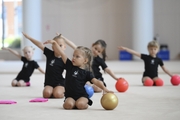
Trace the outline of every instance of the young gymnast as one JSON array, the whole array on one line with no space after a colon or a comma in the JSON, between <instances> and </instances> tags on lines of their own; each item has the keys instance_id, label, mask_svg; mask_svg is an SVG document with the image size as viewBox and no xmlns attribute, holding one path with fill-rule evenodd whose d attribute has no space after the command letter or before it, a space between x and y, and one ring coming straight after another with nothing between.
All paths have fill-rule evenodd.
<instances>
[{"instance_id":1,"label":"young gymnast","mask_svg":"<svg viewBox=\"0 0 180 120\"><path fill-rule=\"evenodd\" d=\"M65 64L66 69L65 94L65 100L63 105L64 109L75 109L73 108L82 109L87 109L88 107L88 105L92 105L92 101L88 98L88 95L84 87L87 81L91 81L91 82L99 87L106 92L113 92L108 90L103 84L103 83L98 80L95 78L94 77L91 71L91 67L92 55L91 50L87 48L82 46L76 47L76 49L74 51L72 61L68 59L64 52L63 51L56 42L57 41L51 40L49 40L44 43L45 44L52 44L54 48L54 50L62 56L62 59Z\"/></svg>"},{"instance_id":2,"label":"young gymnast","mask_svg":"<svg viewBox=\"0 0 180 120\"><path fill-rule=\"evenodd\" d=\"M43 51L45 56L46 56L46 67L45 80L44 84L43 97L46 98L63 98L64 96L64 91L65 93L64 86L65 80L63 76L63 72L65 68L65 65L60 55L44 46L44 44L33 38L24 33L23 34L23 35L38 47ZM66 45L63 39L58 35L52 39L58 43L58 45L63 49L61 50L65 50L66 46ZM53 50L53 47L52 48Z\"/></svg>"},{"instance_id":3,"label":"young gymnast","mask_svg":"<svg viewBox=\"0 0 180 120\"><path fill-rule=\"evenodd\" d=\"M154 81L154 85L156 85L156 80L158 80L159 79L158 74L158 65L160 65L163 71L171 77L173 76L165 67L163 62L162 59L158 58L157 55L157 54L159 50L159 44L155 41L153 40L148 43L147 47L149 54L149 55L139 53L133 50L126 47L121 46L120 45L119 50L124 50L136 56L141 58L144 62L145 68L144 74L143 72L142 83L143 83L148 79L152 79Z\"/></svg>"},{"instance_id":4,"label":"young gymnast","mask_svg":"<svg viewBox=\"0 0 180 120\"><path fill-rule=\"evenodd\" d=\"M91 50L93 55L93 59L92 66L93 73L96 79L100 80L106 87L106 84L105 84L103 76L100 70L100 67L114 79L117 80L119 79L112 71L110 68L108 68L107 64L105 62L106 56L107 58L106 53L106 47L107 45L105 41L103 40L97 40L96 42L92 44ZM68 45L74 49L76 49L77 46L74 43L63 36L62 37ZM92 85L92 86L94 90L94 92L102 92L102 89L93 84ZM89 82L86 84L90 84Z\"/></svg>"},{"instance_id":5,"label":"young gymnast","mask_svg":"<svg viewBox=\"0 0 180 120\"><path fill-rule=\"evenodd\" d=\"M92 66L93 72L96 78L104 83L105 87L107 85L105 84L103 76L100 70L100 66L102 69L103 71L104 69L104 72L109 74L114 80L118 80L119 79L112 71L107 65L105 61L107 56L106 53L106 49L107 45L105 41L103 40L97 40L97 41L93 43L91 49L94 57L93 60ZM102 90L98 87L95 85L93 85L94 91L97 92L101 92Z\"/></svg>"},{"instance_id":6,"label":"young gymnast","mask_svg":"<svg viewBox=\"0 0 180 120\"><path fill-rule=\"evenodd\" d=\"M32 59L34 52L34 48L31 46L25 46L23 50L24 56L20 55L17 51L13 50L12 49L3 47L2 49L5 50L7 50L18 57L19 58L20 58L23 63L23 66L21 70L17 76L12 82L11 84L14 88L14 86L22 87L26 86L30 86L30 78L32 74L34 71L34 69L38 69L40 72L44 74L45 73L39 66L37 62Z\"/></svg>"}]
</instances>

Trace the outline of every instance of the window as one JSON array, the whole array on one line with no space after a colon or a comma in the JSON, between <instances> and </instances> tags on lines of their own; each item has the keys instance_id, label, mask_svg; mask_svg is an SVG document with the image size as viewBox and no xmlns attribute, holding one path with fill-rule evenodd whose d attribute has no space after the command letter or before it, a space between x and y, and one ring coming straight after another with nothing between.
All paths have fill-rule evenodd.
<instances>
[{"instance_id":1,"label":"window","mask_svg":"<svg viewBox=\"0 0 180 120\"><path fill-rule=\"evenodd\" d=\"M1 35L0 42L0 49L2 46L7 47L16 48L20 48L21 39L22 23L22 0L2 0L1 3L0 13L1 15L0 21L0 25L2 29L0 29L0 37Z\"/></svg>"}]
</instances>

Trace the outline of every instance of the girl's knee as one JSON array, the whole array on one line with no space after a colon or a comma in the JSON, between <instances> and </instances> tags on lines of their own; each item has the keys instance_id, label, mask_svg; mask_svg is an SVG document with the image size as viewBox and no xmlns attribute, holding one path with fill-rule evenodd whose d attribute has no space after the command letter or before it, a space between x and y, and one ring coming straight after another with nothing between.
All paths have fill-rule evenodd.
<instances>
[{"instance_id":1,"label":"girl's knee","mask_svg":"<svg viewBox=\"0 0 180 120\"><path fill-rule=\"evenodd\" d=\"M72 98L67 98L64 103L63 106L64 109L71 109L75 108L75 100Z\"/></svg>"},{"instance_id":2,"label":"girl's knee","mask_svg":"<svg viewBox=\"0 0 180 120\"><path fill-rule=\"evenodd\" d=\"M75 102L77 103L75 103L77 108L80 109L87 109L88 108L88 104L86 103L88 103L88 99L86 98L80 98Z\"/></svg>"},{"instance_id":3,"label":"girl's knee","mask_svg":"<svg viewBox=\"0 0 180 120\"><path fill-rule=\"evenodd\" d=\"M16 87L17 85L17 80L13 80L11 83L11 85L12 87Z\"/></svg>"},{"instance_id":4,"label":"girl's knee","mask_svg":"<svg viewBox=\"0 0 180 120\"><path fill-rule=\"evenodd\" d=\"M65 93L64 88L65 87L57 86L59 87L55 87L53 91L53 96L56 98L63 98L64 96L64 91Z\"/></svg>"},{"instance_id":5,"label":"girl's knee","mask_svg":"<svg viewBox=\"0 0 180 120\"><path fill-rule=\"evenodd\" d=\"M54 98L63 98L64 96L64 92L62 92L58 91L60 92L56 91L54 92L53 93Z\"/></svg>"},{"instance_id":6,"label":"girl's knee","mask_svg":"<svg viewBox=\"0 0 180 120\"><path fill-rule=\"evenodd\" d=\"M50 98L52 95L52 90L48 89L44 89L43 92L43 97L46 98Z\"/></svg>"},{"instance_id":7,"label":"girl's knee","mask_svg":"<svg viewBox=\"0 0 180 120\"><path fill-rule=\"evenodd\" d=\"M150 77L146 76L142 78L142 79L143 84L145 81L150 79L151 81L152 79Z\"/></svg>"},{"instance_id":8,"label":"girl's knee","mask_svg":"<svg viewBox=\"0 0 180 120\"><path fill-rule=\"evenodd\" d=\"M22 86L20 82L17 82L17 86L20 87Z\"/></svg>"},{"instance_id":9,"label":"girl's knee","mask_svg":"<svg viewBox=\"0 0 180 120\"><path fill-rule=\"evenodd\" d=\"M26 86L26 83L22 80L21 80L17 82L17 86L20 87Z\"/></svg>"},{"instance_id":10,"label":"girl's knee","mask_svg":"<svg viewBox=\"0 0 180 120\"><path fill-rule=\"evenodd\" d=\"M72 103L70 102L65 102L63 105L63 108L66 109L72 109L76 106Z\"/></svg>"},{"instance_id":11,"label":"girl's knee","mask_svg":"<svg viewBox=\"0 0 180 120\"><path fill-rule=\"evenodd\" d=\"M52 95L52 93L48 92L43 92L43 98L50 98Z\"/></svg>"},{"instance_id":12,"label":"girl's knee","mask_svg":"<svg viewBox=\"0 0 180 120\"><path fill-rule=\"evenodd\" d=\"M83 102L76 102L76 107L79 109L87 109L88 107L87 103Z\"/></svg>"},{"instance_id":13,"label":"girl's knee","mask_svg":"<svg viewBox=\"0 0 180 120\"><path fill-rule=\"evenodd\" d=\"M153 81L155 81L161 78L158 77L155 77L154 79L153 77Z\"/></svg>"}]
</instances>

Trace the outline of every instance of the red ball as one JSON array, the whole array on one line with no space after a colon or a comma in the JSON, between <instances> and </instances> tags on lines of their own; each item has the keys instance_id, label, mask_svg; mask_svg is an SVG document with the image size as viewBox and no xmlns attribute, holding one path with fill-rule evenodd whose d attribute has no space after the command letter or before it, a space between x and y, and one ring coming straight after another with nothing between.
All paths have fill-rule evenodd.
<instances>
[{"instance_id":1,"label":"red ball","mask_svg":"<svg viewBox=\"0 0 180 120\"><path fill-rule=\"evenodd\" d=\"M162 79L158 78L155 82L155 85L158 86L163 86L164 83Z\"/></svg>"},{"instance_id":2,"label":"red ball","mask_svg":"<svg viewBox=\"0 0 180 120\"><path fill-rule=\"evenodd\" d=\"M127 81L125 79L121 78L118 80L117 81L115 85L117 91L120 92L124 92L128 89L129 85Z\"/></svg>"},{"instance_id":3,"label":"red ball","mask_svg":"<svg viewBox=\"0 0 180 120\"><path fill-rule=\"evenodd\" d=\"M146 86L152 86L154 83L152 79L149 78L145 80L143 85Z\"/></svg>"},{"instance_id":4,"label":"red ball","mask_svg":"<svg viewBox=\"0 0 180 120\"><path fill-rule=\"evenodd\" d=\"M179 85L180 83L180 76L176 75L175 75L171 77L171 84L175 86Z\"/></svg>"}]
</instances>

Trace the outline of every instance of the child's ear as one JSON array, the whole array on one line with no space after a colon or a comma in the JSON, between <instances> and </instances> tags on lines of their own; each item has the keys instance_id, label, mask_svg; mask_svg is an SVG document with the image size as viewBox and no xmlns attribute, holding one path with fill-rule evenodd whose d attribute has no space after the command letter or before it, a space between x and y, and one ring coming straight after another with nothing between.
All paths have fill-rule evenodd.
<instances>
[{"instance_id":1,"label":"child's ear","mask_svg":"<svg viewBox=\"0 0 180 120\"><path fill-rule=\"evenodd\" d=\"M84 62L84 63L88 63L88 59L86 58Z\"/></svg>"}]
</instances>

